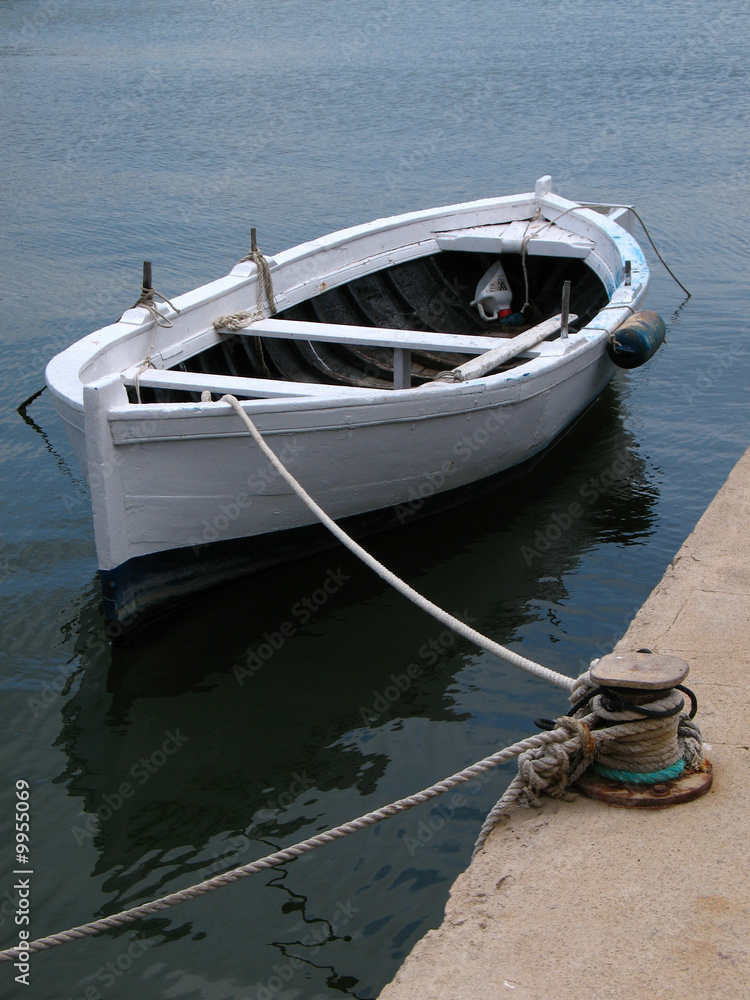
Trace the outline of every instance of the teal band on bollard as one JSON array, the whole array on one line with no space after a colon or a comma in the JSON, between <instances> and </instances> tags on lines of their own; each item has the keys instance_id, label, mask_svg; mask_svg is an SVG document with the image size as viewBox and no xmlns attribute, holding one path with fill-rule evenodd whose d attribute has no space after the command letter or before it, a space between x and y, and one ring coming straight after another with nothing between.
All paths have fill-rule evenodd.
<instances>
[{"instance_id":1,"label":"teal band on bollard","mask_svg":"<svg viewBox=\"0 0 750 1000\"><path fill-rule=\"evenodd\" d=\"M679 777L685 769L685 759L681 759L670 767L651 772L635 772L605 767L595 762L591 765L592 770L606 778L614 781L626 783L655 784Z\"/></svg>"}]
</instances>

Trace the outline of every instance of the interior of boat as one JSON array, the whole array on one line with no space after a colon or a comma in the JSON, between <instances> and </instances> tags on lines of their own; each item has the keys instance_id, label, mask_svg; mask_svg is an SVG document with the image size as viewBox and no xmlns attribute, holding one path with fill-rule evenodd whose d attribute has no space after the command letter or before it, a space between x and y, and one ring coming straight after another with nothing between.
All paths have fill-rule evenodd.
<instances>
[{"instance_id":1,"label":"interior of boat","mask_svg":"<svg viewBox=\"0 0 750 1000\"><path fill-rule=\"evenodd\" d=\"M276 314L275 318L310 322L492 337L512 337L560 312L563 282L571 281L570 311L578 316L574 329L586 325L607 302L607 294L599 278L580 258L527 255L509 253L499 256L512 293L512 314L504 319L484 320L472 302L482 275L498 260L497 254L449 250L401 263L343 284ZM220 342L175 366L177 371L269 379L305 383L390 389L394 384L394 351L386 347L268 338L227 333ZM411 384L416 387L465 362L467 355L416 350L411 353ZM142 388L142 402L186 401L186 393L167 388ZM522 364L522 356L509 360L499 371Z\"/></svg>"}]
</instances>

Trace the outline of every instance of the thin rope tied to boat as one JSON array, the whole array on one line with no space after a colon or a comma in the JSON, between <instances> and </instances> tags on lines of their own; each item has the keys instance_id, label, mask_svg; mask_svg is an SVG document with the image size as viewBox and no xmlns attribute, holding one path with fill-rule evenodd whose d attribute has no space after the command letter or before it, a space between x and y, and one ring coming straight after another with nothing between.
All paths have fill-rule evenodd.
<instances>
[{"instance_id":1,"label":"thin rope tied to boat","mask_svg":"<svg viewBox=\"0 0 750 1000\"><path fill-rule=\"evenodd\" d=\"M235 396L226 394L219 402L229 403L241 418L259 449L312 513L354 554L378 575L415 604L454 631L493 655L508 662L533 675L567 691L573 688L575 680L523 656L497 643L439 607L411 587L376 559L349 536L310 496L280 461L264 440L260 433Z\"/></svg>"},{"instance_id":2,"label":"thin rope tied to boat","mask_svg":"<svg viewBox=\"0 0 750 1000\"><path fill-rule=\"evenodd\" d=\"M255 310L247 310L219 317L214 321L213 325L216 330L238 331L251 323L264 319L263 300L264 295L268 304L271 316L276 314L275 296L269 263L259 249L251 249L240 262L248 261L256 265L258 277L257 288L257 304Z\"/></svg>"},{"instance_id":3,"label":"thin rope tied to boat","mask_svg":"<svg viewBox=\"0 0 750 1000\"><path fill-rule=\"evenodd\" d=\"M682 688L661 692L651 702L627 708L612 704L613 692L602 689L593 683L588 670L575 681L571 694L572 714L555 720L553 731L568 737L524 752L519 758L517 775L488 815L482 827L474 849L473 857L481 850L494 827L517 805L540 807L542 793L559 798L572 798L569 788L591 766L599 773L617 780L653 784L678 776L686 768L697 771L705 769L702 735L698 726L683 709Z\"/></svg>"},{"instance_id":4,"label":"thin rope tied to boat","mask_svg":"<svg viewBox=\"0 0 750 1000\"><path fill-rule=\"evenodd\" d=\"M143 361L136 371L134 377L134 384L138 404L142 402L140 390L140 375L147 369L156 367L153 362L151 356L154 347L157 328L169 329L173 326L172 320L159 312L154 300L155 295L168 305L177 316L181 311L165 296L150 286L142 285L140 297L132 308L143 308L150 314L153 324L151 339L147 354Z\"/></svg>"},{"instance_id":5,"label":"thin rope tied to boat","mask_svg":"<svg viewBox=\"0 0 750 1000\"><path fill-rule=\"evenodd\" d=\"M644 221L636 210L632 205L609 204L605 207L628 209L640 223L651 246L660 261L670 275L685 293L688 298L692 297L689 291L676 276L667 264L657 247L646 226ZM580 207L590 207L595 208L598 203L590 202L579 202Z\"/></svg>"},{"instance_id":6,"label":"thin rope tied to boat","mask_svg":"<svg viewBox=\"0 0 750 1000\"><path fill-rule=\"evenodd\" d=\"M169 306L177 316L181 311L166 297L152 287L143 285L141 289L141 294L138 300L131 308L143 308L150 314L156 327L169 328L173 326L172 320L158 311L157 305L154 301L154 296L156 296ZM151 347L153 347L153 338Z\"/></svg>"},{"instance_id":7,"label":"thin rope tied to boat","mask_svg":"<svg viewBox=\"0 0 750 1000\"><path fill-rule=\"evenodd\" d=\"M539 209L533 218L528 221L522 240L521 251L521 259L524 282L525 294L524 303L520 311L522 312L530 305L529 294L529 283L527 267L527 256L528 244L533 235L530 228L534 222L538 220L540 216L540 210Z\"/></svg>"},{"instance_id":8,"label":"thin rope tied to boat","mask_svg":"<svg viewBox=\"0 0 750 1000\"><path fill-rule=\"evenodd\" d=\"M519 755L569 739L569 728L562 727L554 731L539 733L513 744L410 796L399 800L284 849L186 888L141 905L33 941L23 950L34 953L125 926L138 920L238 881L258 872L279 866L319 847L376 824L390 817L406 811L442 794L461 784L472 780L482 773L511 760ZM20 951L17 946L0 952L0 962L14 961Z\"/></svg>"},{"instance_id":9,"label":"thin rope tied to boat","mask_svg":"<svg viewBox=\"0 0 750 1000\"><path fill-rule=\"evenodd\" d=\"M580 203L576 204L558 214L554 219L545 220L535 232L531 228L534 223L540 223L541 208L538 208L534 216L528 220L521 243L521 259L525 290L525 300L520 312L530 305L529 296L529 283L527 267L527 260L528 246L530 241L540 236L554 225L565 215L581 207Z\"/></svg>"}]
</instances>

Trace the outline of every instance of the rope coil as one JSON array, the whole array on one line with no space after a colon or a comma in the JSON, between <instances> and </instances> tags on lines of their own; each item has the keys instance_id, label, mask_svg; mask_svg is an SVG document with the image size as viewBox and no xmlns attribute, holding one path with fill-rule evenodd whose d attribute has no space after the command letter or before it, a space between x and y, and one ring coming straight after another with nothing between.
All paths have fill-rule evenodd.
<instances>
[{"instance_id":1,"label":"rope coil","mask_svg":"<svg viewBox=\"0 0 750 1000\"><path fill-rule=\"evenodd\" d=\"M275 296L269 262L257 247L253 247L239 262L250 262L256 265L258 275L257 296L257 302L255 310L247 310L219 317L213 323L215 330L221 330L238 331L250 324L264 318L263 303L263 296L267 301L271 316L276 314Z\"/></svg>"},{"instance_id":2,"label":"rope coil","mask_svg":"<svg viewBox=\"0 0 750 1000\"><path fill-rule=\"evenodd\" d=\"M621 782L656 784L679 776L684 770L699 771L705 768L702 734L691 716L695 714L695 696L681 685L666 692L656 692L653 700L645 704L624 706L623 698L611 690L596 686L587 671L575 681L570 697L572 713L555 721L555 732L568 732L569 738L564 742L557 741L525 752L519 757L518 774L488 815L482 827L473 852L473 857L482 849L491 831L515 805L540 807L542 793L559 798L570 798L569 787L590 767L605 777ZM681 691L689 692L692 704L691 714L685 713Z\"/></svg>"}]
</instances>

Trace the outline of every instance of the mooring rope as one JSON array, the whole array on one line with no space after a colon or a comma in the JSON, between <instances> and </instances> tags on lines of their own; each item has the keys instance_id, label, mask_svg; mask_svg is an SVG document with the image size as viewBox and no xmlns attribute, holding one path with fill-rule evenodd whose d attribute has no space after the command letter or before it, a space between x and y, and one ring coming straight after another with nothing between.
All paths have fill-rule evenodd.
<instances>
[{"instance_id":1,"label":"mooring rope","mask_svg":"<svg viewBox=\"0 0 750 1000\"><path fill-rule=\"evenodd\" d=\"M235 396L226 394L220 401L229 403L241 418L259 449L312 513L354 554L383 579L418 606L458 634L494 655L533 675L567 691L572 690L575 680L521 655L493 641L424 597L376 559L349 536L312 498L286 468L267 444Z\"/></svg>"},{"instance_id":2,"label":"mooring rope","mask_svg":"<svg viewBox=\"0 0 750 1000\"><path fill-rule=\"evenodd\" d=\"M506 762L523 753L570 739L570 730L566 727L559 727L552 731L536 734L505 748L418 792L260 859L238 867L199 883L149 902L33 941L24 949L32 953L43 951L75 940L118 928L243 879L257 872L278 866L324 845L376 824L387 818L406 811L475 778L482 773ZM0 962L13 961L17 956L19 947L0 951Z\"/></svg>"},{"instance_id":3,"label":"mooring rope","mask_svg":"<svg viewBox=\"0 0 750 1000\"><path fill-rule=\"evenodd\" d=\"M677 277L668 265L656 246L643 220L636 210L630 205L629 210L633 213L640 223L656 255L667 271L674 280L685 293L688 299L692 296L688 290Z\"/></svg>"},{"instance_id":4,"label":"mooring rope","mask_svg":"<svg viewBox=\"0 0 750 1000\"><path fill-rule=\"evenodd\" d=\"M568 213L578 208L595 207L598 203L579 202L547 221L547 225L534 232L530 232L530 226L539 220L540 209L533 218L529 220L522 240L521 257L525 288L525 301L521 311L529 305L529 286L526 262L529 242L539 236ZM633 206L612 204L606 207L613 208L625 208L631 211L640 224L651 246L659 260L673 279L685 293L689 299L691 294L674 273L666 262L656 245L642 218Z\"/></svg>"},{"instance_id":5,"label":"mooring rope","mask_svg":"<svg viewBox=\"0 0 750 1000\"><path fill-rule=\"evenodd\" d=\"M252 323L264 318L263 303L263 296L265 296L271 315L276 315L275 296L269 262L259 250L254 247L240 262L248 261L256 265L258 275L257 284L257 302L255 310L247 310L219 317L213 323L215 330L222 330L237 331Z\"/></svg>"},{"instance_id":6,"label":"mooring rope","mask_svg":"<svg viewBox=\"0 0 750 1000\"><path fill-rule=\"evenodd\" d=\"M538 208L536 214L528 220L521 244L521 259L525 290L525 300L520 312L530 305L529 296L529 283L527 267L527 260L528 246L530 241L539 237L559 221L565 215L581 207L579 202L560 213L553 219L544 220L539 229L532 231L530 227L535 223L540 223L541 208Z\"/></svg>"},{"instance_id":7,"label":"mooring rope","mask_svg":"<svg viewBox=\"0 0 750 1000\"><path fill-rule=\"evenodd\" d=\"M141 289L141 295L137 301L131 308L141 308L146 310L151 316L156 327L170 328L174 325L170 319L159 312L154 301L154 296L156 296L169 306L175 314L179 315L180 311L168 298L153 288L145 285Z\"/></svg>"}]
</instances>

